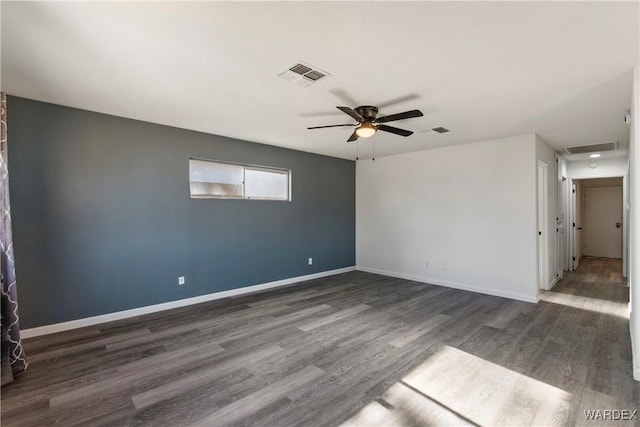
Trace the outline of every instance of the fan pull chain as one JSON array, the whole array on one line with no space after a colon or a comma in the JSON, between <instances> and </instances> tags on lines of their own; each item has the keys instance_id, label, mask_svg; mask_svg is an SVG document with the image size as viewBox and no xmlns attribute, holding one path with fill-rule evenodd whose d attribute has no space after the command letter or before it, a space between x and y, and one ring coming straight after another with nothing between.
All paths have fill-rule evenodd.
<instances>
[{"instance_id":1,"label":"fan pull chain","mask_svg":"<svg viewBox=\"0 0 640 427\"><path fill-rule=\"evenodd\" d=\"M357 140L356 141L356 161L360 160L359 159L359 144Z\"/></svg>"},{"instance_id":2,"label":"fan pull chain","mask_svg":"<svg viewBox=\"0 0 640 427\"><path fill-rule=\"evenodd\" d=\"M375 161L375 140L373 140L372 143L372 161Z\"/></svg>"}]
</instances>

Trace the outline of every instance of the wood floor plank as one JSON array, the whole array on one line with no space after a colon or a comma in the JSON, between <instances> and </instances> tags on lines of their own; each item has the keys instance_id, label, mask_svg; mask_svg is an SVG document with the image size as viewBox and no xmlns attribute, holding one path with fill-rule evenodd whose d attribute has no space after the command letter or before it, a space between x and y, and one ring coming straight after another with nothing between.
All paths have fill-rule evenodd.
<instances>
[{"instance_id":1,"label":"wood floor plank","mask_svg":"<svg viewBox=\"0 0 640 427\"><path fill-rule=\"evenodd\" d=\"M170 399L172 397L179 395L186 390L213 381L217 377L225 376L235 370L239 370L250 364L258 362L264 358L284 350L280 346L274 345L246 354L240 355L236 357L214 365L205 369L200 369L181 376L177 379L163 385L141 393L136 394L131 397L136 409L141 409L159 402Z\"/></svg>"},{"instance_id":2,"label":"wood floor plank","mask_svg":"<svg viewBox=\"0 0 640 427\"><path fill-rule=\"evenodd\" d=\"M105 338L90 340L85 342L41 352L30 356L30 361L36 363L43 360L54 359L67 356L71 354L78 353L88 350L98 348L106 348L107 345L112 344L150 334L151 331L147 328L142 328L127 333Z\"/></svg>"},{"instance_id":3,"label":"wood floor plank","mask_svg":"<svg viewBox=\"0 0 640 427\"><path fill-rule=\"evenodd\" d=\"M410 343L439 326L445 321L451 317L444 314L436 314L427 321L410 327L399 333L399 336L388 343L399 348L401 348Z\"/></svg>"},{"instance_id":4,"label":"wood floor plank","mask_svg":"<svg viewBox=\"0 0 640 427\"><path fill-rule=\"evenodd\" d=\"M218 377L216 381L191 388L170 399L161 401L137 411L128 424L133 425L156 426L160 427L171 426L185 426L196 421L217 408L221 408L234 401L252 393L256 390L267 386L270 382L261 376L255 376L244 368L222 377Z\"/></svg>"},{"instance_id":5,"label":"wood floor plank","mask_svg":"<svg viewBox=\"0 0 640 427\"><path fill-rule=\"evenodd\" d=\"M225 351L220 345L214 342L207 342L197 345L193 345L168 351L127 363L121 365L116 368L117 372L124 374L129 373L133 374L155 366L160 367L164 366L172 360L188 358L192 361L196 361L200 358L207 358Z\"/></svg>"},{"instance_id":6,"label":"wood floor plank","mask_svg":"<svg viewBox=\"0 0 640 427\"><path fill-rule=\"evenodd\" d=\"M301 330L305 332L336 322L366 310L370 309L371 307L365 304L360 304L353 307L330 314L313 321L307 322L297 327Z\"/></svg>"},{"instance_id":7,"label":"wood floor plank","mask_svg":"<svg viewBox=\"0 0 640 427\"><path fill-rule=\"evenodd\" d=\"M210 414L193 424L195 426L207 427L213 425L222 426L231 425L239 419L250 417L253 412L258 411L264 407L284 397L292 391L301 388L310 382L319 378L326 373L312 364L295 373L279 381L257 391L241 399L237 400L221 409Z\"/></svg>"},{"instance_id":8,"label":"wood floor plank","mask_svg":"<svg viewBox=\"0 0 640 427\"><path fill-rule=\"evenodd\" d=\"M133 387L135 384L153 379L171 375L173 370L179 372L195 362L210 358L224 350L217 345L216 347L208 347L209 351L194 351L174 357L168 357L163 354L153 357L151 361L143 365L144 369L128 370L126 364L109 372L107 376L64 392L52 395L49 402L51 407L76 403L88 398L108 392L114 392L121 388ZM132 362L137 365L141 362Z\"/></svg>"}]
</instances>

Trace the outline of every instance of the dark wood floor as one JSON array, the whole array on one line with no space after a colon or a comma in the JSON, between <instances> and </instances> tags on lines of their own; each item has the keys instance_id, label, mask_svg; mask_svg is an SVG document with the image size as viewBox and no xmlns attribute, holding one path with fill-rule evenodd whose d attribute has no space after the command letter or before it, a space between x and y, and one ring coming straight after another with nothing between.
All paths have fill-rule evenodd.
<instances>
[{"instance_id":1,"label":"dark wood floor","mask_svg":"<svg viewBox=\"0 0 640 427\"><path fill-rule=\"evenodd\" d=\"M63 333L25 340L31 368L11 385L2 389L2 425L158 425L267 426L398 425L605 425L603 421L585 421L584 409L640 409L640 383L632 381L630 344L627 313L628 290L620 274L619 261L595 259L585 260L578 271L569 274L552 291L544 293L538 305L359 272L352 272L270 292L219 301ZM634 425L617 421L611 425Z\"/></svg>"}]
</instances>

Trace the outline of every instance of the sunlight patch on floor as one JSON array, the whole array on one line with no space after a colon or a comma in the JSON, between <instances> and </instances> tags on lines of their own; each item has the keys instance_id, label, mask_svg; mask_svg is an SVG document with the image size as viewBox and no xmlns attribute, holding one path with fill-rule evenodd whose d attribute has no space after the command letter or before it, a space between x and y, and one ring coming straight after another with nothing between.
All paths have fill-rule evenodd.
<instances>
[{"instance_id":1,"label":"sunlight patch on floor","mask_svg":"<svg viewBox=\"0 0 640 427\"><path fill-rule=\"evenodd\" d=\"M626 302L617 302L609 300L591 297L561 293L550 291L545 291L540 293L540 300L556 304L563 305L583 310L587 310L599 313L611 315L626 319L629 319L629 304Z\"/></svg>"},{"instance_id":2,"label":"sunlight patch on floor","mask_svg":"<svg viewBox=\"0 0 640 427\"><path fill-rule=\"evenodd\" d=\"M441 426L476 425L487 426L542 425L548 426L561 425L567 421L572 394L449 346L444 347L387 390L381 398L370 403L352 418L342 425L347 426L386 426L409 425Z\"/></svg>"}]
</instances>

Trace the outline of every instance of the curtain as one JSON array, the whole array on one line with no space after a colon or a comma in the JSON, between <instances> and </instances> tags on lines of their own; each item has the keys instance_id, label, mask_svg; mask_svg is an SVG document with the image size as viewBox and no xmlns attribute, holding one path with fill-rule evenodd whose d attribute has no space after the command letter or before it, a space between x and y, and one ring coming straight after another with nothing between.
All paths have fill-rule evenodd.
<instances>
[{"instance_id":1,"label":"curtain","mask_svg":"<svg viewBox=\"0 0 640 427\"><path fill-rule=\"evenodd\" d=\"M21 343L19 325L15 267L14 263L10 208L8 173L7 133L6 108L6 95L1 92L1 124L0 145L1 149L0 166L0 176L2 180L0 184L0 258L1 300L0 314L1 324L1 384L4 385L13 381L14 376L24 371L28 366L25 354Z\"/></svg>"}]
</instances>

